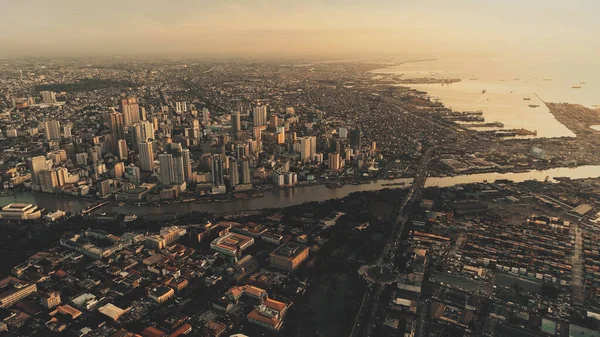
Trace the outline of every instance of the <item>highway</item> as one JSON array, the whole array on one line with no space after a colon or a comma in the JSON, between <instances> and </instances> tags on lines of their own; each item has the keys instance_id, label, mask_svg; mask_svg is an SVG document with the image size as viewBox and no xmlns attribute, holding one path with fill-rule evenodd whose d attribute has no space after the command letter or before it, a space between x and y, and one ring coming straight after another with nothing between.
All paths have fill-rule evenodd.
<instances>
[{"instance_id":1,"label":"highway","mask_svg":"<svg viewBox=\"0 0 600 337\"><path fill-rule=\"evenodd\" d=\"M401 203L398 207L392 232L378 259L378 265L387 266L392 262L401 243L406 237L408 233L406 226L410 217L413 207L419 200L428 174L428 168L434 153L436 147L432 146L426 150L422 157L417 174L415 175L413 183L408 193ZM374 284L370 284L364 296L353 326L350 337L359 337L357 336L369 337L375 324L376 317L379 310L380 296L384 289L384 285ZM420 317L423 322L425 317Z\"/></svg>"}]
</instances>

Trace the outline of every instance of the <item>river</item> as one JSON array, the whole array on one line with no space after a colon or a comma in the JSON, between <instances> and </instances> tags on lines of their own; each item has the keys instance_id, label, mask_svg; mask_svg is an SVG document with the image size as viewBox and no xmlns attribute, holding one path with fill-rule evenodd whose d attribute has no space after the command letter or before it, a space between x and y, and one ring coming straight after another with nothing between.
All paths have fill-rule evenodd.
<instances>
[{"instance_id":1,"label":"river","mask_svg":"<svg viewBox=\"0 0 600 337\"><path fill-rule=\"evenodd\" d=\"M111 204L102 207L93 212L112 212L141 214L165 212L174 212L185 213L193 211L212 212L234 212L270 208L281 208L301 204L306 202L323 201L335 198L343 198L354 192L379 190L387 188L402 188L410 185L412 178L391 180L382 180L360 185L348 185L337 188L328 188L322 185L305 186L264 192L264 197L240 200L236 199L226 203L171 203L161 207L128 205L122 206ZM445 187L462 184L487 181L492 182L499 179L506 179L518 182L535 179L540 181L550 177L569 177L573 179L581 178L600 177L600 166L582 166L573 168L558 168L539 171L535 170L521 173L489 173L462 175L451 177L429 177L426 182L426 187ZM17 193L13 196L0 197L0 205L5 205L12 202L23 202L36 204L40 207L52 210L59 209L76 213L94 203L88 200L37 193ZM383 186L395 182L405 182L404 186Z\"/></svg>"}]
</instances>

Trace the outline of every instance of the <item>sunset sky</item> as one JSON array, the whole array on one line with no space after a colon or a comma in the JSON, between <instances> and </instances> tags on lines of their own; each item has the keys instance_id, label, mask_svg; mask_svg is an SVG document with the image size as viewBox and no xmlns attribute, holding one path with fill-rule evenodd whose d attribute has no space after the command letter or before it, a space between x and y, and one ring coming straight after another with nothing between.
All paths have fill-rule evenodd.
<instances>
[{"instance_id":1,"label":"sunset sky","mask_svg":"<svg viewBox=\"0 0 600 337\"><path fill-rule=\"evenodd\" d=\"M76 0L0 0L0 56L76 54L131 55L135 54L265 56L351 56L452 54L457 55L479 53L524 53L538 55L599 57L600 43L600 1L592 0L374 0L368 1L346 0L244 0L203 1L199 0L119 0L88 1Z\"/></svg>"}]
</instances>

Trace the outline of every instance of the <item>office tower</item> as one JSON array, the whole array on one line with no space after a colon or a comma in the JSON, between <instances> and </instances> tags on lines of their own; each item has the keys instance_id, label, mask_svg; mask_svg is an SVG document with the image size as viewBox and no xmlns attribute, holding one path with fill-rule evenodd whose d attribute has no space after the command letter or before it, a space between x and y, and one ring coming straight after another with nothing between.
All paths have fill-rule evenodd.
<instances>
[{"instance_id":1,"label":"office tower","mask_svg":"<svg viewBox=\"0 0 600 337\"><path fill-rule=\"evenodd\" d=\"M256 125L253 129L253 138L257 140L260 139L261 139L261 127L257 126Z\"/></svg>"},{"instance_id":2,"label":"office tower","mask_svg":"<svg viewBox=\"0 0 600 337\"><path fill-rule=\"evenodd\" d=\"M314 153L312 157L312 161L318 164L321 164L323 161L323 154L321 153Z\"/></svg>"},{"instance_id":3,"label":"office tower","mask_svg":"<svg viewBox=\"0 0 600 337\"><path fill-rule=\"evenodd\" d=\"M180 102L176 102L175 111L177 114L181 114L183 111L182 107L182 103Z\"/></svg>"},{"instance_id":4,"label":"office tower","mask_svg":"<svg viewBox=\"0 0 600 337\"><path fill-rule=\"evenodd\" d=\"M250 153L248 144L241 144L237 146L236 151L236 156L239 160L240 159L246 156L249 156Z\"/></svg>"},{"instance_id":5,"label":"office tower","mask_svg":"<svg viewBox=\"0 0 600 337\"><path fill-rule=\"evenodd\" d=\"M154 168L154 158L153 145L153 141L143 141L138 144L140 169L145 172L152 172Z\"/></svg>"},{"instance_id":6,"label":"office tower","mask_svg":"<svg viewBox=\"0 0 600 337\"><path fill-rule=\"evenodd\" d=\"M184 177L185 181L190 181L193 175L192 170L191 158L189 149L183 149L182 151L183 167Z\"/></svg>"},{"instance_id":7,"label":"office tower","mask_svg":"<svg viewBox=\"0 0 600 337\"><path fill-rule=\"evenodd\" d=\"M140 121L140 115L139 106L137 102L137 98L130 98L126 99L122 99L120 103L121 105L121 109L123 116L124 126L127 127L131 125Z\"/></svg>"},{"instance_id":8,"label":"office tower","mask_svg":"<svg viewBox=\"0 0 600 337\"><path fill-rule=\"evenodd\" d=\"M130 139L130 143L131 143L134 150L137 150L138 143L142 141L141 124L137 123L132 125L128 127L128 132Z\"/></svg>"},{"instance_id":9,"label":"office tower","mask_svg":"<svg viewBox=\"0 0 600 337\"><path fill-rule=\"evenodd\" d=\"M61 300L60 293L56 291L51 291L47 293L41 296L40 295L41 304L46 308L51 309L57 306L61 303Z\"/></svg>"},{"instance_id":10,"label":"office tower","mask_svg":"<svg viewBox=\"0 0 600 337\"><path fill-rule=\"evenodd\" d=\"M337 153L330 153L329 156L329 167L331 171L339 171L341 167L340 160L340 155Z\"/></svg>"},{"instance_id":11,"label":"office tower","mask_svg":"<svg viewBox=\"0 0 600 337\"><path fill-rule=\"evenodd\" d=\"M182 112L186 112L188 111L187 104L186 102L182 102L181 104L182 110Z\"/></svg>"},{"instance_id":12,"label":"office tower","mask_svg":"<svg viewBox=\"0 0 600 337\"><path fill-rule=\"evenodd\" d=\"M72 125L68 124L70 125L66 125L63 127L64 135L65 138L70 138L72 135Z\"/></svg>"},{"instance_id":13,"label":"office tower","mask_svg":"<svg viewBox=\"0 0 600 337\"><path fill-rule=\"evenodd\" d=\"M239 184L240 183L239 172L239 166L238 161L234 158L230 158L229 161L229 175L230 185L233 187Z\"/></svg>"},{"instance_id":14,"label":"office tower","mask_svg":"<svg viewBox=\"0 0 600 337\"><path fill-rule=\"evenodd\" d=\"M223 170L223 161L221 155L217 154L214 154L212 158L211 169L212 177L214 186L220 186L224 185Z\"/></svg>"},{"instance_id":15,"label":"office tower","mask_svg":"<svg viewBox=\"0 0 600 337\"><path fill-rule=\"evenodd\" d=\"M262 126L266 125L267 121L267 107L265 106L258 106L253 109L253 125L256 126Z\"/></svg>"},{"instance_id":16,"label":"office tower","mask_svg":"<svg viewBox=\"0 0 600 337\"><path fill-rule=\"evenodd\" d=\"M250 184L251 182L250 167L250 161L248 157L243 157L241 162L240 173L240 180L241 184Z\"/></svg>"},{"instance_id":17,"label":"office tower","mask_svg":"<svg viewBox=\"0 0 600 337\"><path fill-rule=\"evenodd\" d=\"M350 131L350 144L353 149L358 152L360 150L362 138L362 132L359 128L354 130Z\"/></svg>"},{"instance_id":18,"label":"office tower","mask_svg":"<svg viewBox=\"0 0 600 337\"><path fill-rule=\"evenodd\" d=\"M241 126L240 113L241 112L237 111L231 114L231 132L232 136L236 139L239 139L241 136Z\"/></svg>"},{"instance_id":19,"label":"office tower","mask_svg":"<svg viewBox=\"0 0 600 337\"><path fill-rule=\"evenodd\" d=\"M129 180L130 183L136 184L140 183L140 176L141 176L139 167L136 166L132 164L131 164L125 168L125 178Z\"/></svg>"},{"instance_id":20,"label":"office tower","mask_svg":"<svg viewBox=\"0 0 600 337\"><path fill-rule=\"evenodd\" d=\"M59 168L57 169L45 170L40 173L40 184L42 192L54 193L56 188L64 185L66 181L68 174L68 170L65 168Z\"/></svg>"},{"instance_id":21,"label":"office tower","mask_svg":"<svg viewBox=\"0 0 600 337\"><path fill-rule=\"evenodd\" d=\"M270 117L269 122L269 126L271 129L275 129L277 128L279 124L278 117L276 114L272 114Z\"/></svg>"},{"instance_id":22,"label":"office tower","mask_svg":"<svg viewBox=\"0 0 600 337\"><path fill-rule=\"evenodd\" d=\"M42 98L43 103L56 103L56 97L54 92L52 91L41 91L40 94Z\"/></svg>"},{"instance_id":23,"label":"office tower","mask_svg":"<svg viewBox=\"0 0 600 337\"><path fill-rule=\"evenodd\" d=\"M202 122L205 123L209 122L210 120L210 113L208 109L207 108L203 108L202 111Z\"/></svg>"},{"instance_id":24,"label":"office tower","mask_svg":"<svg viewBox=\"0 0 600 337\"><path fill-rule=\"evenodd\" d=\"M173 156L170 154L159 154L159 158L160 172L161 182L165 185L169 185L173 183L175 179L174 176L174 171Z\"/></svg>"},{"instance_id":25,"label":"office tower","mask_svg":"<svg viewBox=\"0 0 600 337\"><path fill-rule=\"evenodd\" d=\"M146 121L147 119L147 115L145 107L140 107L140 120L142 121Z\"/></svg>"},{"instance_id":26,"label":"office tower","mask_svg":"<svg viewBox=\"0 0 600 337\"><path fill-rule=\"evenodd\" d=\"M41 172L47 169L48 165L47 166L46 158L43 156L35 156L37 157L32 157L29 161L29 166L32 176L33 181L37 185L39 185L40 175Z\"/></svg>"},{"instance_id":27,"label":"office tower","mask_svg":"<svg viewBox=\"0 0 600 337\"><path fill-rule=\"evenodd\" d=\"M98 183L97 190L98 188L98 193L101 198L103 198L109 195L110 193L110 189L111 181L109 178Z\"/></svg>"},{"instance_id":28,"label":"office tower","mask_svg":"<svg viewBox=\"0 0 600 337\"><path fill-rule=\"evenodd\" d=\"M128 151L127 144L125 139L121 139L119 140L118 141L118 155L121 160L126 160L128 157Z\"/></svg>"},{"instance_id":29,"label":"office tower","mask_svg":"<svg viewBox=\"0 0 600 337\"><path fill-rule=\"evenodd\" d=\"M44 124L45 134L46 140L60 140L61 136L61 132L60 123L59 121L51 120L50 121L46 121Z\"/></svg>"},{"instance_id":30,"label":"office tower","mask_svg":"<svg viewBox=\"0 0 600 337\"><path fill-rule=\"evenodd\" d=\"M114 136L114 141L121 139L125 139L125 129L124 118L122 113L121 113L114 112L109 115L109 126Z\"/></svg>"},{"instance_id":31,"label":"office tower","mask_svg":"<svg viewBox=\"0 0 600 337\"><path fill-rule=\"evenodd\" d=\"M299 151L301 156L301 160L304 162L310 161L314 153L316 153L316 137L314 136L305 136L307 137L302 137L298 139L300 140Z\"/></svg>"},{"instance_id":32,"label":"office tower","mask_svg":"<svg viewBox=\"0 0 600 337\"><path fill-rule=\"evenodd\" d=\"M88 154L84 152L85 153L77 153L76 156L76 161L78 165L86 165L88 160Z\"/></svg>"},{"instance_id":33,"label":"office tower","mask_svg":"<svg viewBox=\"0 0 600 337\"><path fill-rule=\"evenodd\" d=\"M123 175L125 171L125 167L123 162L119 162L115 164L113 168L113 174L114 178L118 179L122 178Z\"/></svg>"},{"instance_id":34,"label":"office tower","mask_svg":"<svg viewBox=\"0 0 600 337\"><path fill-rule=\"evenodd\" d=\"M186 181L185 174L185 168L183 155L183 151L182 147L180 143L173 143L169 144L168 151L173 157L173 179L171 183L180 184Z\"/></svg>"},{"instance_id":35,"label":"office tower","mask_svg":"<svg viewBox=\"0 0 600 337\"><path fill-rule=\"evenodd\" d=\"M346 127L340 127L338 130L339 138L346 139L348 136L348 131Z\"/></svg>"},{"instance_id":36,"label":"office tower","mask_svg":"<svg viewBox=\"0 0 600 337\"><path fill-rule=\"evenodd\" d=\"M351 160L351 158L353 154L353 149L351 148L346 148L345 151L345 155L344 159L347 160Z\"/></svg>"}]
</instances>

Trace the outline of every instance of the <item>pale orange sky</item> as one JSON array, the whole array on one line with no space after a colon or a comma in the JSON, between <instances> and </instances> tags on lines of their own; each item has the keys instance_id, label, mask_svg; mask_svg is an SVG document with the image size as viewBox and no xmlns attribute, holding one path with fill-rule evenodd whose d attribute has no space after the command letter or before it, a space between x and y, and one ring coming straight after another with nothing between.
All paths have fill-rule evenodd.
<instances>
[{"instance_id":1,"label":"pale orange sky","mask_svg":"<svg viewBox=\"0 0 600 337\"><path fill-rule=\"evenodd\" d=\"M124 55L149 54L179 55L284 56L317 56L434 55L471 55L475 53L521 53L551 57L589 57L596 60L599 55L600 2L593 0L503 0L377 0L367 1L345 0L306 0L300 1L278 0L229 0L213 1L191 0L158 1L154 0L112 0L96 1L64 0L49 1L41 0L0 0L0 56L29 55L75 55L79 54Z\"/></svg>"}]
</instances>

